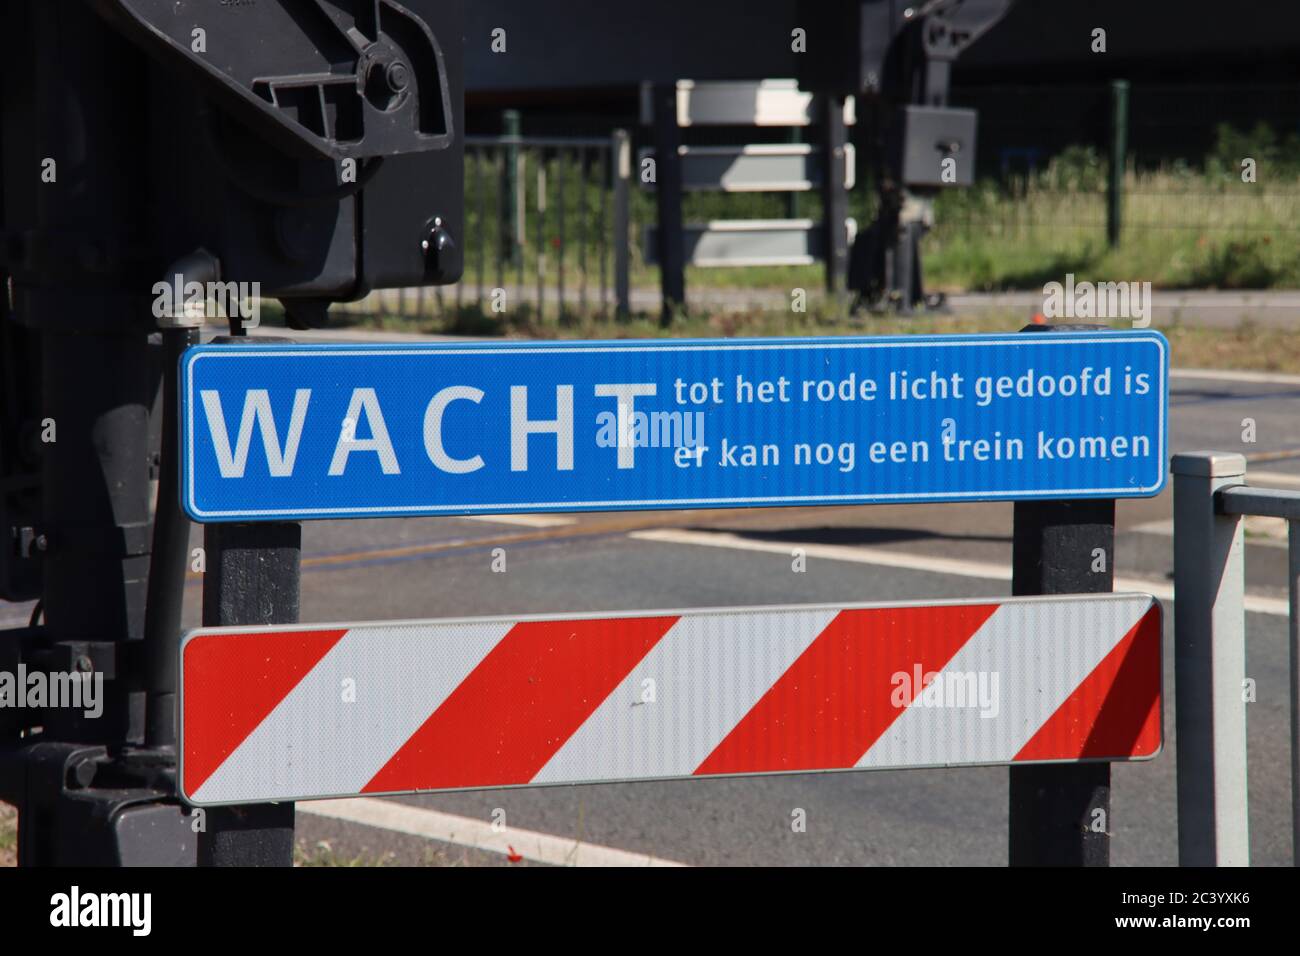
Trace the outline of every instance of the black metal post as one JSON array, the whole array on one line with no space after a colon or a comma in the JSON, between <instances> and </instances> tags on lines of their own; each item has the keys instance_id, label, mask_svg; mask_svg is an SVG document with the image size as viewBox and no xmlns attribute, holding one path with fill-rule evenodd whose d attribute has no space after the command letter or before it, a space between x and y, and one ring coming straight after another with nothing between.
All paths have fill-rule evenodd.
<instances>
[{"instance_id":1,"label":"black metal post","mask_svg":"<svg viewBox=\"0 0 1300 956\"><path fill-rule=\"evenodd\" d=\"M825 281L827 294L837 295L845 289L848 269L848 242L846 225L848 205L846 188L847 136L844 120L845 101L843 97L826 95L823 99L823 228L825 232Z\"/></svg>"},{"instance_id":2,"label":"black metal post","mask_svg":"<svg viewBox=\"0 0 1300 956\"><path fill-rule=\"evenodd\" d=\"M181 622L191 523L179 504L179 451L178 362L185 349L199 342L198 329L177 329L163 332L162 411L159 482L154 521L152 559L149 572L144 633L146 669L146 747L174 747L176 740L175 699Z\"/></svg>"},{"instance_id":3,"label":"black metal post","mask_svg":"<svg viewBox=\"0 0 1300 956\"><path fill-rule=\"evenodd\" d=\"M679 151L680 139L677 105L676 83L655 84L653 88L653 112L656 167L657 229L657 250L661 276L662 305L661 324L669 325L675 312L686 307L685 278L684 226L682 210L683 183Z\"/></svg>"},{"instance_id":4,"label":"black metal post","mask_svg":"<svg viewBox=\"0 0 1300 956\"><path fill-rule=\"evenodd\" d=\"M1107 203L1107 237L1109 248L1119 247L1122 231L1123 189L1127 154L1129 98L1129 82L1124 80L1116 80L1111 82L1111 113L1110 148Z\"/></svg>"},{"instance_id":5,"label":"black metal post","mask_svg":"<svg viewBox=\"0 0 1300 956\"><path fill-rule=\"evenodd\" d=\"M1110 766L1109 762L1010 767L1009 866L1109 866L1110 839ZM1115 502L1112 498L1062 501L1021 501L1014 504L1013 596L1079 593L1105 593L1114 589ZM1051 331L1078 331L1080 326L1037 327L1031 329Z\"/></svg>"},{"instance_id":6,"label":"black metal post","mask_svg":"<svg viewBox=\"0 0 1300 956\"><path fill-rule=\"evenodd\" d=\"M206 567L203 584L203 626L290 624L298 622L300 607L301 524L296 522L270 522L250 524L207 524L204 528ZM201 866L292 866L294 839L294 803L284 803L212 808L206 810L205 828L199 834L197 863ZM217 341L235 342L247 339L223 338Z\"/></svg>"},{"instance_id":7,"label":"black metal post","mask_svg":"<svg viewBox=\"0 0 1300 956\"><path fill-rule=\"evenodd\" d=\"M565 152L561 149L556 149L556 214L558 241L556 247L558 321L563 325L566 320L565 285L565 246L566 242L565 213Z\"/></svg>"},{"instance_id":8,"label":"black metal post","mask_svg":"<svg viewBox=\"0 0 1300 956\"><path fill-rule=\"evenodd\" d=\"M799 191L793 190L785 194L786 204L786 218L795 219L801 218L801 195ZM788 128L787 141L792 145L801 145L804 139L802 128L797 126Z\"/></svg>"},{"instance_id":9,"label":"black metal post","mask_svg":"<svg viewBox=\"0 0 1300 956\"><path fill-rule=\"evenodd\" d=\"M616 314L619 319L626 319L630 313L630 181L632 173L631 139L627 130L618 129L613 132L609 156L613 197L613 278ZM604 256L602 251L602 288L604 285ZM602 233L603 237L604 209L602 198Z\"/></svg>"},{"instance_id":10,"label":"black metal post","mask_svg":"<svg viewBox=\"0 0 1300 956\"><path fill-rule=\"evenodd\" d=\"M519 226L521 211L519 148L517 143L505 145L499 198L500 206L500 221L499 234L501 238L499 255L516 268L522 268L522 231ZM521 115L518 110L509 109L503 112L503 136L518 140L521 135Z\"/></svg>"},{"instance_id":11,"label":"black metal post","mask_svg":"<svg viewBox=\"0 0 1300 956\"><path fill-rule=\"evenodd\" d=\"M254 524L206 524L204 538L207 564L203 592L203 626L254 625L296 623L299 612L301 525L292 521ZM291 866L294 837L294 804L288 803L207 809L205 829L199 833L198 860L199 866Z\"/></svg>"}]
</instances>

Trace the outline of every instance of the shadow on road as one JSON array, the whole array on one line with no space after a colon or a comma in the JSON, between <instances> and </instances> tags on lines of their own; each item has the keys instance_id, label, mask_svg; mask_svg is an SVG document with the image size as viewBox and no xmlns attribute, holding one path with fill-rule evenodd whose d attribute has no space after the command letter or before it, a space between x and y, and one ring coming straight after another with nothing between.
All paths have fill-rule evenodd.
<instances>
[{"instance_id":1,"label":"shadow on road","mask_svg":"<svg viewBox=\"0 0 1300 956\"><path fill-rule=\"evenodd\" d=\"M772 530L745 528L730 528L715 525L690 529L696 531L718 533L729 533L741 538L758 541L808 543L842 545L878 545L926 540L944 540L1007 543L1011 541L1010 535L952 534L923 529L890 527L880 528L833 526Z\"/></svg>"}]
</instances>

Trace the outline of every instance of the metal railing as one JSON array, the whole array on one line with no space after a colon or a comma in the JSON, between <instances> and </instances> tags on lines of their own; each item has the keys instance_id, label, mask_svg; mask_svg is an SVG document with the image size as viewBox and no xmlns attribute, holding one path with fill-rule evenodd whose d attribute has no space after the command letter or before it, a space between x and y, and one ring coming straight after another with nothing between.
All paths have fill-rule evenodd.
<instances>
[{"instance_id":1,"label":"metal railing","mask_svg":"<svg viewBox=\"0 0 1300 956\"><path fill-rule=\"evenodd\" d=\"M1288 521L1289 648L1291 787L1293 862L1300 863L1300 639L1300 492L1253 488L1246 484L1246 460L1241 454L1197 452L1174 456L1175 646L1179 864L1184 865L1248 866L1249 862L1248 791L1247 783L1244 516L1266 516Z\"/></svg>"},{"instance_id":2,"label":"metal railing","mask_svg":"<svg viewBox=\"0 0 1300 956\"><path fill-rule=\"evenodd\" d=\"M415 317L445 316L451 307L459 313L467 309L489 316L527 306L539 321L572 314L625 315L630 311L631 146L628 131L616 130L607 138L496 136L465 137L465 206L463 242L464 270L461 281L451 286L379 291L344 309Z\"/></svg>"}]
</instances>

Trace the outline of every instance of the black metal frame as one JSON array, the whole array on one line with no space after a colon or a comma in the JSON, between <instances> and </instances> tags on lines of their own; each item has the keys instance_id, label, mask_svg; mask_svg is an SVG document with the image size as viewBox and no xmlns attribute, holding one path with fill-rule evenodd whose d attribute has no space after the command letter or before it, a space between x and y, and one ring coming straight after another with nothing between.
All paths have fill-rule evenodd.
<instances>
[{"instance_id":1,"label":"black metal frame","mask_svg":"<svg viewBox=\"0 0 1300 956\"><path fill-rule=\"evenodd\" d=\"M36 550L0 564L7 595L32 593L24 562L40 554L45 621L0 634L0 664L103 674L109 692L102 721L62 713L0 715L0 798L18 806L21 864L289 864L292 858L294 805L224 808L198 816L176 798L174 721L180 612L190 526L178 507L174 365L195 333L177 328L154 334L144 296L129 291L140 261L138 239L162 243L129 175L148 136L138 98L151 68L82 3L14 3L10 28L26 38L5 70L5 180L36 174L37 144L61 157L79 188L33 193L26 180L12 182L4 194L5 270L15 277L15 310L0 342L8 368L39 351L41 392L12 390L0 440L5 455L33 419L55 418L58 438L42 449L43 514L23 543ZM844 0L860 16L885 14L898 29L854 51L861 86L901 102L944 103L951 60L1003 14L1010 0L931 0L906 24L897 1ZM288 624L299 617L301 526L295 523L208 525L205 530L204 624ZM1088 826L1094 810L1108 810L1109 764L1011 769L1011 863L1106 863L1109 836ZM1018 595L1111 590L1114 501L1016 503L1013 590ZM899 231L899 187L885 176L881 216L849 273L854 290L883 289L906 309L921 296L915 224ZM656 87L662 258L666 274L681 271L680 188L674 84ZM10 466L6 457L0 532L33 521L11 496L30 490L35 477ZM842 182L844 128L834 121L844 90L826 95L828 182ZM362 239L378 231L394 197L388 192L357 233ZM390 272L380 267L388 246L377 243L373 277L399 276L410 260L403 251ZM154 461L150 422L154 408L161 408L160 450ZM844 262L843 245L831 242L831 288ZM684 286L665 285L665 303L684 303ZM425 234L429 247L451 254L436 227ZM151 471L160 481L154 516L148 508ZM1097 546L1108 555L1104 574L1090 570ZM23 122L37 123L37 135L21 141L14 135ZM430 267L441 281L452 281L445 261ZM67 115L81 116L83 129L64 128Z\"/></svg>"}]
</instances>

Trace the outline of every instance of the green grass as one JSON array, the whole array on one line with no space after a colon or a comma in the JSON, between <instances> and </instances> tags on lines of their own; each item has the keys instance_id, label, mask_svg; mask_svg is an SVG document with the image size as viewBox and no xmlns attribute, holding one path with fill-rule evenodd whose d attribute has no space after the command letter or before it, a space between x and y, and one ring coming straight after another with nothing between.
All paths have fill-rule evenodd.
<instances>
[{"instance_id":1,"label":"green grass","mask_svg":"<svg viewBox=\"0 0 1300 956\"><path fill-rule=\"evenodd\" d=\"M1117 249L1106 243L1106 165L1094 149L1069 148L1032 175L941 192L935 203L936 228L922 241L928 284L947 291L1033 289L1073 271L1077 279L1149 281L1161 288L1253 289L1300 286L1300 167L1290 143L1263 129L1244 132L1223 128L1216 148L1195 166L1185 163L1128 170L1124 182L1123 231ZM577 162L564 161L564 203L555 192L560 159L548 160L548 207L538 236L536 154L526 149L525 244L522 281L529 290L537 286L539 244L547 286L554 287L563 250L567 287L577 288L584 254L588 287L600 281L597 236L602 198L597 169L581 179ZM499 243L497 208L499 181L491 171L478 180L471 165L467 180L466 285L476 285L481 255L487 288L499 284L494 251ZM697 287L820 288L821 266L687 269L688 284ZM690 194L684 198L683 215L687 222L721 218L784 218L789 211L785 194ZM631 279L634 286L657 287L659 270L644 263L642 226L655 220L654 193L632 189ZM850 213L864 230L874 216L875 197L868 183L861 183L850 196ZM798 197L800 217L821 218L820 197L810 192ZM1258 159L1257 182L1242 183L1238 160L1244 155ZM519 284L521 271L507 267L503 279L508 286ZM564 205L565 249L560 249L559 206ZM579 222L586 216L586 242L579 241ZM605 248L607 274L612 273L612 254Z\"/></svg>"},{"instance_id":2,"label":"green grass","mask_svg":"<svg viewBox=\"0 0 1300 956\"><path fill-rule=\"evenodd\" d=\"M841 305L814 302L806 314L771 309L701 312L677 315L668 328L662 326L657 315L638 314L621 321L589 315L572 315L562 324L553 315L541 322L527 305L501 316L482 315L472 306L437 317L416 318L379 314L339 316L335 326L485 337L505 337L544 340L565 339L636 339L836 335L958 334L1019 331L1029 318L1017 311L996 308L970 314L919 313L912 317L859 315L851 318ZM1300 374L1300 338L1292 329L1262 326L1247 320L1231 328L1207 328L1175 322L1159 328L1169 341L1175 367L1249 370Z\"/></svg>"},{"instance_id":3,"label":"green grass","mask_svg":"<svg viewBox=\"0 0 1300 956\"><path fill-rule=\"evenodd\" d=\"M1080 187L1062 189L1036 183L1015 199L997 196L991 189L977 189L937 206L938 227L925 241L925 263L930 281L940 288L972 290L1036 289L1071 272L1081 281L1149 281L1157 288L1251 289L1300 286L1300 179L1269 187L1165 171L1128 174L1120 245L1111 250L1104 237L1106 197L1104 191Z\"/></svg>"},{"instance_id":4,"label":"green grass","mask_svg":"<svg viewBox=\"0 0 1300 956\"><path fill-rule=\"evenodd\" d=\"M11 867L16 865L17 843L17 814L16 809L6 803L0 803L0 867Z\"/></svg>"},{"instance_id":5,"label":"green grass","mask_svg":"<svg viewBox=\"0 0 1300 956\"><path fill-rule=\"evenodd\" d=\"M310 845L300 840L294 846L294 865L300 867L342 867L346 868L367 867L379 867L390 866L392 862L389 855L379 856L367 853L351 855L340 853L327 841L319 841Z\"/></svg>"},{"instance_id":6,"label":"green grass","mask_svg":"<svg viewBox=\"0 0 1300 956\"><path fill-rule=\"evenodd\" d=\"M392 852L377 854L364 848L359 852L345 852L337 849L331 841L323 840L312 842L299 838L295 844L294 865L298 867L343 868L416 867L461 867L479 865L486 861L498 862L493 855L463 850L459 852L449 847L437 846L421 846L418 841L406 844L400 856Z\"/></svg>"}]
</instances>

